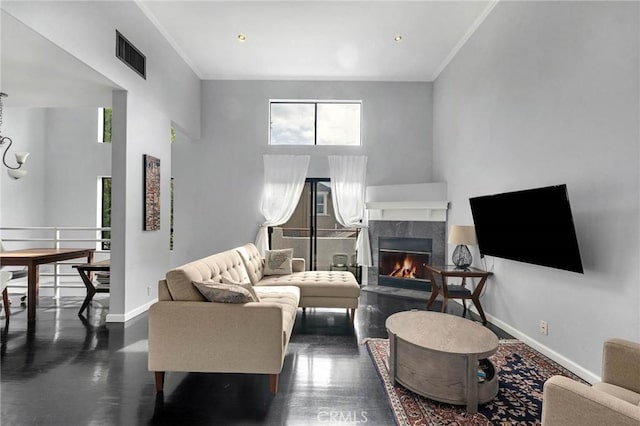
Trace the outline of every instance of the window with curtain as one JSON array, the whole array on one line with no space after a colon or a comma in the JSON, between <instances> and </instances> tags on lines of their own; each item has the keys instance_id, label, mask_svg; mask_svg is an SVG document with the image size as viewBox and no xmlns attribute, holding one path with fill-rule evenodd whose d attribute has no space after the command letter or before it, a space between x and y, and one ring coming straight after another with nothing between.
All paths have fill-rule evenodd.
<instances>
[{"instance_id":1,"label":"window with curtain","mask_svg":"<svg viewBox=\"0 0 640 426\"><path fill-rule=\"evenodd\" d=\"M328 156L334 210L336 218L340 224L346 227L360 228L356 243L358 265L367 266L372 266L371 251L368 233L368 226L365 208L366 175L367 161L367 156L332 156Z\"/></svg>"},{"instance_id":2,"label":"window with curtain","mask_svg":"<svg viewBox=\"0 0 640 426\"><path fill-rule=\"evenodd\" d=\"M269 246L268 239L268 227L280 225L288 221L295 209L304 185L310 159L310 156L279 155L263 155L264 167L264 183L260 206L260 210L265 219L264 223L260 227L256 239L256 246L260 253L264 255Z\"/></svg>"}]
</instances>

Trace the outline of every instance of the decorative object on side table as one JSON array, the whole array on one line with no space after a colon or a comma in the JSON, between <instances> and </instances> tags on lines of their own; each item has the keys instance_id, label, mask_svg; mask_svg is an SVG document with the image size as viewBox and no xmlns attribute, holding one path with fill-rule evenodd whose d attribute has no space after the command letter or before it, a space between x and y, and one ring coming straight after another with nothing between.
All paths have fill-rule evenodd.
<instances>
[{"instance_id":1,"label":"decorative object on side table","mask_svg":"<svg viewBox=\"0 0 640 426\"><path fill-rule=\"evenodd\" d=\"M457 244L452 256L452 262L457 268L464 269L469 267L472 263L472 256L467 245L473 245L477 244L475 229L473 226L452 225L449 230L449 235L448 242L451 244Z\"/></svg>"}]
</instances>

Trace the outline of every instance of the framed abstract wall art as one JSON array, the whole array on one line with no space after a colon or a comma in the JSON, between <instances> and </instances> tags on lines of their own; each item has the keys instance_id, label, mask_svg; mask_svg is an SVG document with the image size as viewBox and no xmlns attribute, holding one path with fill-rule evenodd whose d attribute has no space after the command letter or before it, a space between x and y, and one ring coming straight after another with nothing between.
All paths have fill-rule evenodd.
<instances>
[{"instance_id":1,"label":"framed abstract wall art","mask_svg":"<svg viewBox=\"0 0 640 426\"><path fill-rule=\"evenodd\" d=\"M160 230L160 159L144 153L143 157L144 169L144 219L143 230Z\"/></svg>"}]
</instances>

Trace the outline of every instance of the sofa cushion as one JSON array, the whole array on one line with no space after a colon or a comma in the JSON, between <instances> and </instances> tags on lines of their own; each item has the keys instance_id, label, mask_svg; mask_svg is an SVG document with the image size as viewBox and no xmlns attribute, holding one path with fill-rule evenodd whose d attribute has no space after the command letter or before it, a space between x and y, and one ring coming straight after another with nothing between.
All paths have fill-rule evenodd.
<instances>
[{"instance_id":1,"label":"sofa cushion","mask_svg":"<svg viewBox=\"0 0 640 426\"><path fill-rule=\"evenodd\" d=\"M284 342L288 341L291 335L297 312L300 299L300 290L294 286L272 286L266 287L254 286L254 289L258 295L262 303L274 303L279 305L282 307L283 315L283 320Z\"/></svg>"},{"instance_id":2,"label":"sofa cushion","mask_svg":"<svg viewBox=\"0 0 640 426\"><path fill-rule=\"evenodd\" d=\"M626 401L634 405L640 405L640 394L632 391L612 384L600 382L593 384L593 388L601 391L625 401Z\"/></svg>"},{"instance_id":3,"label":"sofa cushion","mask_svg":"<svg viewBox=\"0 0 640 426\"><path fill-rule=\"evenodd\" d=\"M253 285L256 285L263 277L264 263L264 259L254 244L250 243L235 249L239 254L244 264L250 280Z\"/></svg>"},{"instance_id":4,"label":"sofa cushion","mask_svg":"<svg viewBox=\"0 0 640 426\"><path fill-rule=\"evenodd\" d=\"M234 303L239 303L258 302L249 291L240 284L231 285L227 284L211 282L193 282L193 284L204 297L211 302Z\"/></svg>"},{"instance_id":5,"label":"sofa cushion","mask_svg":"<svg viewBox=\"0 0 640 426\"><path fill-rule=\"evenodd\" d=\"M200 259L171 270L166 275L167 288L173 300L178 301L206 301L200 293L192 284L192 282L206 282L210 281L217 282L221 282L221 276L224 275L234 280L241 282L248 274L243 262L236 250L229 250Z\"/></svg>"},{"instance_id":6,"label":"sofa cushion","mask_svg":"<svg viewBox=\"0 0 640 426\"><path fill-rule=\"evenodd\" d=\"M274 286L290 285L299 287L300 291L301 297L335 297L358 298L360 294L360 287L352 273L343 271L305 271L284 275L280 275L266 276L257 284L256 289L265 286Z\"/></svg>"},{"instance_id":7,"label":"sofa cushion","mask_svg":"<svg viewBox=\"0 0 640 426\"><path fill-rule=\"evenodd\" d=\"M246 278L247 281L240 282L236 281L233 280L224 275L222 275L221 280L223 284L233 285L237 285L242 287L250 292L254 299L259 302L260 300L255 291L252 284L248 281L248 278Z\"/></svg>"},{"instance_id":8,"label":"sofa cushion","mask_svg":"<svg viewBox=\"0 0 640 426\"><path fill-rule=\"evenodd\" d=\"M265 256L263 275L284 275L292 273L292 267L293 249L281 249L277 250L267 250Z\"/></svg>"}]
</instances>

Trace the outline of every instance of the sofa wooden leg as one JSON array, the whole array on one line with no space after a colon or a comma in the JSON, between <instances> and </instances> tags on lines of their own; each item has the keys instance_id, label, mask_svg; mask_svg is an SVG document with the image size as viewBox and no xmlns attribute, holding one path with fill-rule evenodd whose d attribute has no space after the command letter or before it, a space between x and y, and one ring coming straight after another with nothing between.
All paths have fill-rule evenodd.
<instances>
[{"instance_id":1,"label":"sofa wooden leg","mask_svg":"<svg viewBox=\"0 0 640 426\"><path fill-rule=\"evenodd\" d=\"M163 387L164 383L165 373L164 371L156 371L155 374L155 385L156 393L164 392L163 391Z\"/></svg>"},{"instance_id":2,"label":"sofa wooden leg","mask_svg":"<svg viewBox=\"0 0 640 426\"><path fill-rule=\"evenodd\" d=\"M270 377L270 390L271 394L275 395L277 393L278 389L278 383L279 375L277 374L271 374Z\"/></svg>"},{"instance_id":3,"label":"sofa wooden leg","mask_svg":"<svg viewBox=\"0 0 640 426\"><path fill-rule=\"evenodd\" d=\"M350 308L350 316L352 323L355 319L356 308L355 310L355 308Z\"/></svg>"}]
</instances>

